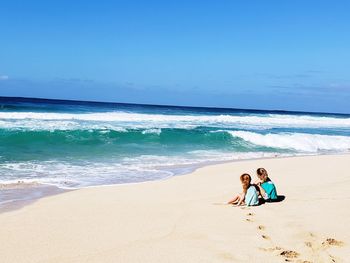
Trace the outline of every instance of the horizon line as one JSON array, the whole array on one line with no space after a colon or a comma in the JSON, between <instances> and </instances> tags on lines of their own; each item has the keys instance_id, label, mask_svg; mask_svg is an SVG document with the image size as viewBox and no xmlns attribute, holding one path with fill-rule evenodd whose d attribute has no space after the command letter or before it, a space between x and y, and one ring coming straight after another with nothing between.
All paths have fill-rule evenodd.
<instances>
[{"instance_id":1,"label":"horizon line","mask_svg":"<svg viewBox=\"0 0 350 263\"><path fill-rule=\"evenodd\" d=\"M255 112L268 112L291 113L302 114L304 113L334 115L345 115L349 117L350 113L325 112L311 111L286 110L280 109L263 109L241 108L225 107L203 106L199 106L179 105L157 104L140 103L126 102L104 101L85 100L69 99L46 98L38 97L33 97L11 96L0 96L0 103L2 99L8 99L31 100L53 101L62 102L80 102L85 103L108 104L113 104L134 105L138 105L152 107L161 107L184 108L189 108L206 109L229 110L239 110Z\"/></svg>"}]
</instances>

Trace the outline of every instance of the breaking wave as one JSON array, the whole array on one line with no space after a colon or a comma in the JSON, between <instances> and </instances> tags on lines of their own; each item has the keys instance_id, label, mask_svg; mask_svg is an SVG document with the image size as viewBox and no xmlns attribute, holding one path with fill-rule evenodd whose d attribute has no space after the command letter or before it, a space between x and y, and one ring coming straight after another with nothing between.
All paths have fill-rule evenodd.
<instances>
[{"instance_id":1,"label":"breaking wave","mask_svg":"<svg viewBox=\"0 0 350 263\"><path fill-rule=\"evenodd\" d=\"M350 150L350 137L344 136L339 136L323 135L315 134L293 133L284 133L274 134L270 133L266 134L261 134L253 132L243 131L228 131L232 136L240 138L250 143L257 145L276 148L289 149L293 149L299 151L316 153L320 151L331 151L344 152Z\"/></svg>"}]
</instances>

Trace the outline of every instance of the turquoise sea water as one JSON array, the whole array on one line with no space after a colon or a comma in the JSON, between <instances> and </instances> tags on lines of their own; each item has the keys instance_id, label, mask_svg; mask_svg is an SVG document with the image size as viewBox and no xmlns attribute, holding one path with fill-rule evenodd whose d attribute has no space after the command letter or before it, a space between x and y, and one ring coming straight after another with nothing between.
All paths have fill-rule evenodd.
<instances>
[{"instance_id":1,"label":"turquoise sea water","mask_svg":"<svg viewBox=\"0 0 350 263\"><path fill-rule=\"evenodd\" d=\"M32 99L0 98L0 184L20 181L45 183L67 188L106 184L137 182L165 178L187 169L210 162L215 162L244 159L295 155L350 152L350 115L338 114L311 113L208 108L181 107L64 101Z\"/></svg>"}]
</instances>

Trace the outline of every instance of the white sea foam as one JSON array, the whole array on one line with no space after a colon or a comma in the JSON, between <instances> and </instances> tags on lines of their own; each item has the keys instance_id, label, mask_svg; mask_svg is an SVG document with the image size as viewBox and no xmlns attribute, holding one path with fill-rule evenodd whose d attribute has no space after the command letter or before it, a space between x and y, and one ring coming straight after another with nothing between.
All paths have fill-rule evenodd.
<instances>
[{"instance_id":1,"label":"white sea foam","mask_svg":"<svg viewBox=\"0 0 350 263\"><path fill-rule=\"evenodd\" d=\"M161 129L147 129L143 131L142 130L142 134L155 134L160 135L161 133Z\"/></svg>"},{"instance_id":2,"label":"white sea foam","mask_svg":"<svg viewBox=\"0 0 350 263\"><path fill-rule=\"evenodd\" d=\"M205 163L236 160L281 156L288 156L288 154L282 154L261 152L239 153L232 153L217 151L193 151L184 156L172 156L144 155L133 158L129 157L118 160L106 162L92 162L74 163L59 161L36 161L22 162L4 163L0 164L0 183L14 183L20 180L27 183L34 182L43 183L57 186L63 188L78 188L96 185L114 184L140 182L161 179L174 175L175 171L185 168L190 170L194 167Z\"/></svg>"},{"instance_id":3,"label":"white sea foam","mask_svg":"<svg viewBox=\"0 0 350 263\"><path fill-rule=\"evenodd\" d=\"M132 128L143 128L147 129L156 128L178 128L189 129L201 126L206 126L238 128L246 128L263 129L279 127L284 128L332 128L336 127L343 128L350 128L350 118L321 117L304 115L283 115L277 114L255 115L190 115L143 114L139 113L117 112L91 113L49 113L27 112L0 112L0 128L10 128L14 129L18 128L35 129L66 129L68 130L73 129L98 128L105 127L109 129Z\"/></svg>"},{"instance_id":4,"label":"white sea foam","mask_svg":"<svg viewBox=\"0 0 350 263\"><path fill-rule=\"evenodd\" d=\"M253 132L243 131L226 131L233 136L241 138L246 141L252 143L256 145L264 146L276 148L289 149L293 149L299 151L307 152L332 151L340 151L342 152L350 150L350 137L344 136L318 135L320 134L291 133L281 133L275 134L271 133L267 134L261 134Z\"/></svg>"}]
</instances>

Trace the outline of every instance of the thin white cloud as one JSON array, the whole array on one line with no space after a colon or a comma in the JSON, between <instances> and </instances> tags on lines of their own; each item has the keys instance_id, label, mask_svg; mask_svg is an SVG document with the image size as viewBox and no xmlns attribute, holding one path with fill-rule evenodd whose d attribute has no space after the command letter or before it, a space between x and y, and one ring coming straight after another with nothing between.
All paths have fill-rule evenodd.
<instances>
[{"instance_id":1,"label":"thin white cloud","mask_svg":"<svg viewBox=\"0 0 350 263\"><path fill-rule=\"evenodd\" d=\"M0 80L8 80L9 78L9 76L5 75L0 75Z\"/></svg>"}]
</instances>

